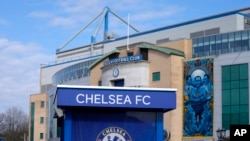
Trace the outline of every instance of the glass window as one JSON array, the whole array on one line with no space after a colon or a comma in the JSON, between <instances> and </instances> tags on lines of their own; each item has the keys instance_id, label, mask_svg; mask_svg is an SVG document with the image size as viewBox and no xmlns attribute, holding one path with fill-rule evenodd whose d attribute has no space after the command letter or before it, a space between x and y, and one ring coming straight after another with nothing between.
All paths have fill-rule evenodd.
<instances>
[{"instance_id":1,"label":"glass window","mask_svg":"<svg viewBox=\"0 0 250 141\"><path fill-rule=\"evenodd\" d=\"M230 114L231 113L231 109L230 106L223 106L223 109L222 114Z\"/></svg>"},{"instance_id":2,"label":"glass window","mask_svg":"<svg viewBox=\"0 0 250 141\"><path fill-rule=\"evenodd\" d=\"M238 124L249 124L249 123L248 120L249 122L248 117L248 113L240 113L240 123Z\"/></svg>"},{"instance_id":3,"label":"glass window","mask_svg":"<svg viewBox=\"0 0 250 141\"><path fill-rule=\"evenodd\" d=\"M234 32L228 34L229 42L229 46L230 52L234 52L234 40L235 42L234 36Z\"/></svg>"},{"instance_id":4,"label":"glass window","mask_svg":"<svg viewBox=\"0 0 250 141\"><path fill-rule=\"evenodd\" d=\"M234 106L231 106L231 113L236 114L237 112L238 114L240 110L238 105ZM237 114L237 116L238 116L238 115Z\"/></svg>"},{"instance_id":5,"label":"glass window","mask_svg":"<svg viewBox=\"0 0 250 141\"><path fill-rule=\"evenodd\" d=\"M248 124L249 122L249 98L248 91L249 93L248 84L248 64L240 64L236 65L222 66L222 76L221 74L222 79L222 119L223 117L222 124L223 128L228 129L229 129L231 123L232 124Z\"/></svg>"},{"instance_id":6,"label":"glass window","mask_svg":"<svg viewBox=\"0 0 250 141\"><path fill-rule=\"evenodd\" d=\"M40 122L41 124L44 123L44 117L40 117Z\"/></svg>"},{"instance_id":7,"label":"glass window","mask_svg":"<svg viewBox=\"0 0 250 141\"><path fill-rule=\"evenodd\" d=\"M234 44L234 52L238 52L243 50L241 48L242 44L241 46L241 40L237 40L239 41L235 41Z\"/></svg>"},{"instance_id":8,"label":"glass window","mask_svg":"<svg viewBox=\"0 0 250 141\"><path fill-rule=\"evenodd\" d=\"M198 38L198 46L203 46L203 38Z\"/></svg>"},{"instance_id":9,"label":"glass window","mask_svg":"<svg viewBox=\"0 0 250 141\"><path fill-rule=\"evenodd\" d=\"M228 34L229 41L234 41L234 33L233 32L231 33Z\"/></svg>"},{"instance_id":10,"label":"glass window","mask_svg":"<svg viewBox=\"0 0 250 141\"><path fill-rule=\"evenodd\" d=\"M242 40L248 39L248 31L242 31Z\"/></svg>"},{"instance_id":11,"label":"glass window","mask_svg":"<svg viewBox=\"0 0 250 141\"><path fill-rule=\"evenodd\" d=\"M222 123L222 127L226 129L230 129L230 124L227 123L230 123L230 116L231 118L230 114L222 114L222 120L223 118Z\"/></svg>"},{"instance_id":12,"label":"glass window","mask_svg":"<svg viewBox=\"0 0 250 141\"><path fill-rule=\"evenodd\" d=\"M238 100L240 100L240 104L248 104L248 98L249 100L248 93L248 89L246 88L244 89L240 89L240 93L239 91L240 95L240 99Z\"/></svg>"},{"instance_id":13,"label":"glass window","mask_svg":"<svg viewBox=\"0 0 250 141\"><path fill-rule=\"evenodd\" d=\"M216 54L221 54L221 45L222 47L221 43L216 43Z\"/></svg>"},{"instance_id":14,"label":"glass window","mask_svg":"<svg viewBox=\"0 0 250 141\"><path fill-rule=\"evenodd\" d=\"M229 44L229 52L234 52L235 44L234 46L234 41L230 41Z\"/></svg>"},{"instance_id":15,"label":"glass window","mask_svg":"<svg viewBox=\"0 0 250 141\"><path fill-rule=\"evenodd\" d=\"M40 139L43 139L44 138L44 134L42 133L40 133Z\"/></svg>"},{"instance_id":16,"label":"glass window","mask_svg":"<svg viewBox=\"0 0 250 141\"><path fill-rule=\"evenodd\" d=\"M198 48L198 52L199 56L203 56L204 52L204 47L202 46L198 46L200 47L196 47Z\"/></svg>"},{"instance_id":17,"label":"glass window","mask_svg":"<svg viewBox=\"0 0 250 141\"><path fill-rule=\"evenodd\" d=\"M198 52L198 47L194 47L193 50L193 54L195 58L197 56L195 56Z\"/></svg>"},{"instance_id":18,"label":"glass window","mask_svg":"<svg viewBox=\"0 0 250 141\"><path fill-rule=\"evenodd\" d=\"M228 34L222 34L222 40L221 49L221 53L228 53L229 51L229 45L228 38Z\"/></svg>"},{"instance_id":19,"label":"glass window","mask_svg":"<svg viewBox=\"0 0 250 141\"><path fill-rule=\"evenodd\" d=\"M240 88L247 88L248 86L248 80L240 80Z\"/></svg>"},{"instance_id":20,"label":"glass window","mask_svg":"<svg viewBox=\"0 0 250 141\"><path fill-rule=\"evenodd\" d=\"M239 70L240 68L240 79L248 79L248 64L241 64Z\"/></svg>"},{"instance_id":21,"label":"glass window","mask_svg":"<svg viewBox=\"0 0 250 141\"><path fill-rule=\"evenodd\" d=\"M44 101L41 101L40 103L40 107L43 108L44 108Z\"/></svg>"},{"instance_id":22,"label":"glass window","mask_svg":"<svg viewBox=\"0 0 250 141\"><path fill-rule=\"evenodd\" d=\"M124 79L119 79L121 80L114 80L113 82L113 86L118 87L124 87Z\"/></svg>"},{"instance_id":23,"label":"glass window","mask_svg":"<svg viewBox=\"0 0 250 141\"><path fill-rule=\"evenodd\" d=\"M230 116L231 120L231 124L239 124L239 115L237 114L231 114L231 118Z\"/></svg>"},{"instance_id":24,"label":"glass window","mask_svg":"<svg viewBox=\"0 0 250 141\"><path fill-rule=\"evenodd\" d=\"M231 92L231 105L239 105L240 101L239 103L239 89L232 89Z\"/></svg>"},{"instance_id":25,"label":"glass window","mask_svg":"<svg viewBox=\"0 0 250 141\"><path fill-rule=\"evenodd\" d=\"M221 48L221 53L228 53L229 51L229 43L227 42L223 42Z\"/></svg>"},{"instance_id":26,"label":"glass window","mask_svg":"<svg viewBox=\"0 0 250 141\"><path fill-rule=\"evenodd\" d=\"M211 44L211 55L216 55L216 45L215 44Z\"/></svg>"},{"instance_id":27,"label":"glass window","mask_svg":"<svg viewBox=\"0 0 250 141\"><path fill-rule=\"evenodd\" d=\"M221 43L221 35L219 34L220 35L216 35L216 43Z\"/></svg>"},{"instance_id":28,"label":"glass window","mask_svg":"<svg viewBox=\"0 0 250 141\"><path fill-rule=\"evenodd\" d=\"M235 32L235 40L241 40L241 31L237 31L239 32Z\"/></svg>"},{"instance_id":29,"label":"glass window","mask_svg":"<svg viewBox=\"0 0 250 141\"><path fill-rule=\"evenodd\" d=\"M228 34L222 34L222 42L228 42Z\"/></svg>"},{"instance_id":30,"label":"glass window","mask_svg":"<svg viewBox=\"0 0 250 141\"><path fill-rule=\"evenodd\" d=\"M209 36L205 37L204 38L204 45L209 45Z\"/></svg>"},{"instance_id":31,"label":"glass window","mask_svg":"<svg viewBox=\"0 0 250 141\"><path fill-rule=\"evenodd\" d=\"M215 44L215 36L210 36L210 44Z\"/></svg>"},{"instance_id":32,"label":"glass window","mask_svg":"<svg viewBox=\"0 0 250 141\"><path fill-rule=\"evenodd\" d=\"M239 32L235 32L235 38L234 51L235 52L241 51L241 31L237 31Z\"/></svg>"},{"instance_id":33,"label":"glass window","mask_svg":"<svg viewBox=\"0 0 250 141\"><path fill-rule=\"evenodd\" d=\"M222 69L222 79L223 81L227 81L230 80L230 66L223 66Z\"/></svg>"},{"instance_id":34,"label":"glass window","mask_svg":"<svg viewBox=\"0 0 250 141\"><path fill-rule=\"evenodd\" d=\"M237 65L232 65L230 70L231 72L230 71L231 75L230 78L231 76L231 80L239 80L239 66Z\"/></svg>"},{"instance_id":35,"label":"glass window","mask_svg":"<svg viewBox=\"0 0 250 141\"><path fill-rule=\"evenodd\" d=\"M247 113L248 111L248 105L242 105L238 108L240 108L240 113Z\"/></svg>"},{"instance_id":36,"label":"glass window","mask_svg":"<svg viewBox=\"0 0 250 141\"><path fill-rule=\"evenodd\" d=\"M231 88L234 89L238 89L240 84L240 81L231 81Z\"/></svg>"},{"instance_id":37,"label":"glass window","mask_svg":"<svg viewBox=\"0 0 250 141\"><path fill-rule=\"evenodd\" d=\"M152 76L153 76L152 80L155 81L159 81L160 79L160 72L154 72Z\"/></svg>"},{"instance_id":38,"label":"glass window","mask_svg":"<svg viewBox=\"0 0 250 141\"><path fill-rule=\"evenodd\" d=\"M34 141L34 127L35 123L34 125L35 121L35 103L33 102L32 101L31 105L30 109L31 107L30 112L31 110L30 117L30 141Z\"/></svg>"},{"instance_id":39,"label":"glass window","mask_svg":"<svg viewBox=\"0 0 250 141\"><path fill-rule=\"evenodd\" d=\"M226 105L224 106L229 105L231 104L230 100L231 102L230 97L231 99L230 94L230 90L223 90L223 94L222 101L223 105Z\"/></svg>"},{"instance_id":40,"label":"glass window","mask_svg":"<svg viewBox=\"0 0 250 141\"><path fill-rule=\"evenodd\" d=\"M210 46L208 45L204 45L204 56L209 56L210 54Z\"/></svg>"},{"instance_id":41,"label":"glass window","mask_svg":"<svg viewBox=\"0 0 250 141\"><path fill-rule=\"evenodd\" d=\"M249 40L247 39L245 40L243 40L241 41L242 51L246 51L249 50Z\"/></svg>"},{"instance_id":42,"label":"glass window","mask_svg":"<svg viewBox=\"0 0 250 141\"><path fill-rule=\"evenodd\" d=\"M33 101L31 104L31 115L34 115L35 109L35 103Z\"/></svg>"}]
</instances>

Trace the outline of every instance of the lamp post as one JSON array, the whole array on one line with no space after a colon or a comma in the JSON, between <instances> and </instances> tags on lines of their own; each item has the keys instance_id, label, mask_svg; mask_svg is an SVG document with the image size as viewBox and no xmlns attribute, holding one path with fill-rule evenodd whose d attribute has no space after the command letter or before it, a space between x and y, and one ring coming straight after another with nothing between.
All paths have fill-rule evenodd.
<instances>
[{"instance_id":1,"label":"lamp post","mask_svg":"<svg viewBox=\"0 0 250 141\"><path fill-rule=\"evenodd\" d=\"M216 131L218 139L218 141L224 141L225 136L226 132L226 130L222 128L223 129L218 128Z\"/></svg>"}]
</instances>

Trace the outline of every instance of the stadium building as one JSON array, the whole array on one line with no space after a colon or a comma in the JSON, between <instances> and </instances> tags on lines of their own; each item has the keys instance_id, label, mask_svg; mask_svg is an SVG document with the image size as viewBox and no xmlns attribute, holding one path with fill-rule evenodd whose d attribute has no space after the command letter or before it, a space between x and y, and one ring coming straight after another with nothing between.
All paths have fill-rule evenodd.
<instances>
[{"instance_id":1,"label":"stadium building","mask_svg":"<svg viewBox=\"0 0 250 141\"><path fill-rule=\"evenodd\" d=\"M249 109L250 65L250 7L240 9L209 16L184 22L158 28L129 35L129 44L127 44L127 36L121 37L114 37L105 30L105 36L103 41L97 42L92 36L92 42L88 45L66 50L58 49L56 53L56 59L54 64L41 65L40 84L40 92L42 95L36 94L31 95L30 106L30 112L31 116L29 133L30 141L41 140L55 140L59 138L61 131L57 123L58 114L55 114L55 110L64 110L53 105L55 90L58 85L106 86L119 87L162 88L173 88L177 89L176 98L176 109L164 114L164 128L170 135L169 141L212 141L218 139L216 131L222 128L226 130L226 136L229 136L230 124L249 124ZM36 108L42 101L48 103L42 115L40 108ZM118 16L108 8L105 8L102 14L106 25L107 21L106 16L107 11ZM40 128L34 128L37 122L47 125ZM47 94L47 97L41 98L43 94Z\"/></svg>"}]
</instances>

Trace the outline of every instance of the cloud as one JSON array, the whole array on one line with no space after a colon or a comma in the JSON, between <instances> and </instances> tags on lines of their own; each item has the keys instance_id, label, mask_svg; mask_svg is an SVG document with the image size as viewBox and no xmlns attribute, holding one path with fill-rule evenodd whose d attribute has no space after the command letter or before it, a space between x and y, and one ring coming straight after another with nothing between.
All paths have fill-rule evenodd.
<instances>
[{"instance_id":1,"label":"cloud","mask_svg":"<svg viewBox=\"0 0 250 141\"><path fill-rule=\"evenodd\" d=\"M10 23L5 19L1 18L0 18L0 25L6 25Z\"/></svg>"},{"instance_id":2,"label":"cloud","mask_svg":"<svg viewBox=\"0 0 250 141\"><path fill-rule=\"evenodd\" d=\"M54 26L73 26L77 23L76 22L74 19L67 17L55 17L57 18L53 18L50 22L49 25Z\"/></svg>"},{"instance_id":3,"label":"cloud","mask_svg":"<svg viewBox=\"0 0 250 141\"><path fill-rule=\"evenodd\" d=\"M159 20L164 21L165 19L170 17L183 10L180 6L174 5L166 5L152 1L139 0L135 1L119 0L121 1L107 0L103 1L97 0L86 1L82 0L64 0L60 1L57 1L56 9L60 10L51 10L46 12L38 11L34 11L28 15L34 17L47 18L48 25L53 26L62 26L72 28L76 26L80 27L91 21L95 17L106 7L109 7L113 11L123 18L127 18L127 13L131 13L130 14L134 24L138 22L148 22L151 20ZM136 25L139 26L144 26L142 25ZM146 27L142 29L149 28Z\"/></svg>"},{"instance_id":4,"label":"cloud","mask_svg":"<svg viewBox=\"0 0 250 141\"><path fill-rule=\"evenodd\" d=\"M52 17L52 13L44 11L34 11L28 14L29 17L40 18L51 18Z\"/></svg>"},{"instance_id":5,"label":"cloud","mask_svg":"<svg viewBox=\"0 0 250 141\"><path fill-rule=\"evenodd\" d=\"M46 62L52 61L52 56L47 53L42 47L34 43L24 43L15 41L11 41L7 39L0 38L0 71L1 69L0 77L1 79L0 84L1 94L0 113L5 111L7 109L13 107L19 107L27 113L28 113L29 101L29 94L39 93L39 82L40 64Z\"/></svg>"}]
</instances>

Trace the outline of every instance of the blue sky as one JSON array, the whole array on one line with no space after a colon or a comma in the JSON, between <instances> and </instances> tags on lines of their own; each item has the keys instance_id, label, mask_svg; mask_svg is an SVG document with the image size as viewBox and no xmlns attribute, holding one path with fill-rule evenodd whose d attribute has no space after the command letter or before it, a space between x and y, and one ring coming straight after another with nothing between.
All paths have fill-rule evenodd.
<instances>
[{"instance_id":1,"label":"blue sky","mask_svg":"<svg viewBox=\"0 0 250 141\"><path fill-rule=\"evenodd\" d=\"M46 64L55 60L55 52L57 48L61 47L64 43L102 11L104 7L108 7L114 12L126 20L129 12L130 23L140 31L144 31L186 21L243 8L250 7L250 0L119 0L90 0L92 1L81 0L2 0L0 8L0 86L0 113L14 106L19 107L28 114L29 98L30 94L39 93L39 80L40 64ZM64 49L69 49L90 43L90 38L93 34L98 21L92 24L86 29ZM109 31L120 36L126 36L127 26L110 14L109 19ZM102 37L102 28L97 37L99 41ZM132 29L130 32L133 33Z\"/></svg>"}]
</instances>

